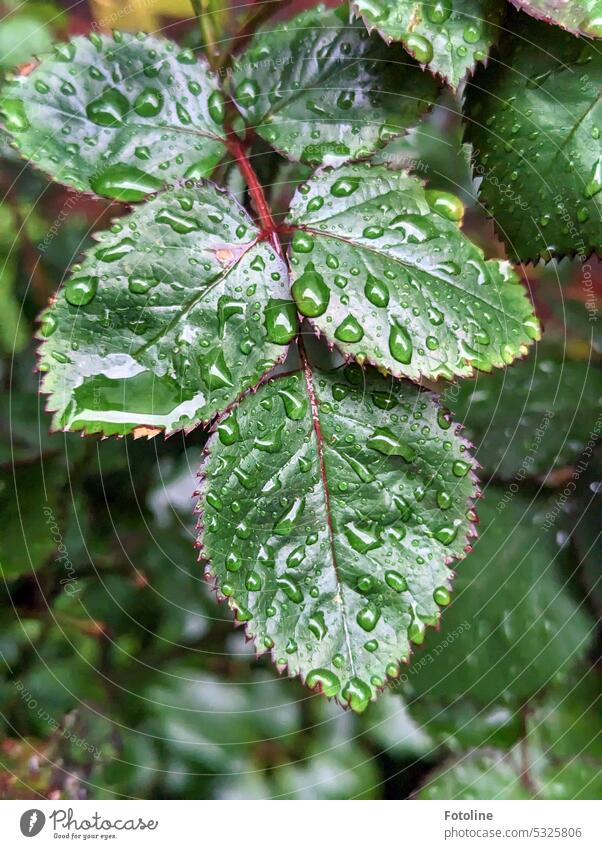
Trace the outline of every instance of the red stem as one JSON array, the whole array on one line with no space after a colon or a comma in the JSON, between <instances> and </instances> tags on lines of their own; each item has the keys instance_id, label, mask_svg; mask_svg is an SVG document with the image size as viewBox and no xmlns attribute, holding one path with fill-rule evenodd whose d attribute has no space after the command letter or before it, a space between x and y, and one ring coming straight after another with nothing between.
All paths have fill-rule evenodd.
<instances>
[{"instance_id":1,"label":"red stem","mask_svg":"<svg viewBox=\"0 0 602 849\"><path fill-rule=\"evenodd\" d=\"M237 163L245 179L261 228L261 238L270 240L277 251L281 255L281 248L277 233L277 226L273 218L262 187L252 166L247 155L244 143L232 132L228 134L226 143L229 151Z\"/></svg>"}]
</instances>

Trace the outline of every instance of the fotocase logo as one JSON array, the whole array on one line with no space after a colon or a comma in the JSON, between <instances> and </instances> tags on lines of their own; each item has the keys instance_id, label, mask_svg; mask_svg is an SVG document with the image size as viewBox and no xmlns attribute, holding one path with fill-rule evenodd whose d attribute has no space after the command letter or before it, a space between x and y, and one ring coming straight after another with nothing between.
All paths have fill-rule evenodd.
<instances>
[{"instance_id":1,"label":"fotocase logo","mask_svg":"<svg viewBox=\"0 0 602 849\"><path fill-rule=\"evenodd\" d=\"M40 833L44 826L46 818L44 813L38 809L31 809L26 811L21 815L20 822L20 828L23 835L29 837L37 836Z\"/></svg>"}]
</instances>

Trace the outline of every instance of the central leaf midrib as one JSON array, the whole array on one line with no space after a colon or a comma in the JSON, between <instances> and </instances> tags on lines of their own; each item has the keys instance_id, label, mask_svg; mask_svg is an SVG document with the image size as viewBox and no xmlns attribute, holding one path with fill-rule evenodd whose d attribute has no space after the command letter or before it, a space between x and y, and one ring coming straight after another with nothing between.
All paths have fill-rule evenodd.
<instances>
[{"instance_id":1,"label":"central leaf midrib","mask_svg":"<svg viewBox=\"0 0 602 849\"><path fill-rule=\"evenodd\" d=\"M320 477L323 489L326 520L328 530L332 564L337 588L337 594L340 598L341 616L346 647L352 674L356 675L352 646L347 621L347 614L344 595L344 588L340 577L338 565L328 482L326 472L318 404L313 383L313 373L307 360L304 356L304 367L303 372L310 403L310 413L314 434L316 439Z\"/></svg>"}]
</instances>

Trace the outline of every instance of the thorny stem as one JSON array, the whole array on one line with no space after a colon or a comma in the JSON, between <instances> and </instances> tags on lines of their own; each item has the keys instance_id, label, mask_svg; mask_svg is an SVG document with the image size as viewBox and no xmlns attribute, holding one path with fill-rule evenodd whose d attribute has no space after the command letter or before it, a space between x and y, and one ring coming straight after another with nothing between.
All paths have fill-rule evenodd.
<instances>
[{"instance_id":1,"label":"thorny stem","mask_svg":"<svg viewBox=\"0 0 602 849\"><path fill-rule=\"evenodd\" d=\"M261 238L269 240L278 254L282 256L282 250L278 236L278 229L274 220L262 187L255 171L252 166L248 157L245 145L234 132L229 132L226 143L228 149L238 165L245 179L261 230Z\"/></svg>"}]
</instances>

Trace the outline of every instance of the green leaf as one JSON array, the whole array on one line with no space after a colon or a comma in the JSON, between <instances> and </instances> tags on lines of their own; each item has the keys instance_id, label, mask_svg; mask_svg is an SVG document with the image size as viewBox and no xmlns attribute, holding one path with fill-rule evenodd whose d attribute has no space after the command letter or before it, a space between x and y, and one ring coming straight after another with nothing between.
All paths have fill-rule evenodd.
<instances>
[{"instance_id":1,"label":"green leaf","mask_svg":"<svg viewBox=\"0 0 602 849\"><path fill-rule=\"evenodd\" d=\"M61 536L62 530L56 522L66 475L65 467L56 462L46 461L16 466L6 471L0 469L0 509L5 529L10 529L10 533L4 533L0 542L0 576L5 580L13 579L41 567L63 541ZM67 569L68 553L62 552L57 559L63 570Z\"/></svg>"},{"instance_id":2,"label":"green leaf","mask_svg":"<svg viewBox=\"0 0 602 849\"><path fill-rule=\"evenodd\" d=\"M82 263L75 267L55 303L44 314L39 336L45 340L40 350L40 368L45 373L41 391L50 395L48 409L53 411L53 428L108 434L143 433L145 428L166 430L190 429L224 409L285 355L285 345L296 333L296 313L287 293L287 267L231 196L211 185L185 185L161 194L97 237L100 244L87 252Z\"/></svg>"},{"instance_id":3,"label":"green leaf","mask_svg":"<svg viewBox=\"0 0 602 849\"><path fill-rule=\"evenodd\" d=\"M399 660L409 658L411 642L422 643L426 625L438 623L441 605L449 603L450 561L463 556L475 516L469 510L477 489L465 443L441 414L432 396L410 385L365 372L354 365L330 373L313 369L271 380L254 395L245 397L237 410L221 422L207 446L208 456L202 470L200 537L209 571L260 653L270 649L277 665L303 677L307 684L361 712L389 677L399 675Z\"/></svg>"},{"instance_id":4,"label":"green leaf","mask_svg":"<svg viewBox=\"0 0 602 849\"><path fill-rule=\"evenodd\" d=\"M555 470L576 461L591 438L596 419L602 414L602 374L585 362L562 361L553 356L543 347L536 357L517 364L506 372L452 386L443 398L466 428L465 434L476 446L478 460L490 474L506 479L516 476L545 478Z\"/></svg>"},{"instance_id":5,"label":"green leaf","mask_svg":"<svg viewBox=\"0 0 602 849\"><path fill-rule=\"evenodd\" d=\"M113 39L93 33L89 39L82 37L55 46L53 55L46 57L28 76L18 76L3 89L0 107L5 117L5 124L21 154L58 181L76 189L126 201L139 201L168 182L182 177L196 179L208 175L224 153L223 100L215 78L203 60L198 60L190 50L180 50L175 43L162 39L116 33Z\"/></svg>"},{"instance_id":6,"label":"green leaf","mask_svg":"<svg viewBox=\"0 0 602 849\"><path fill-rule=\"evenodd\" d=\"M473 375L474 368L489 371L527 353L527 346L541 334L527 294L507 261L484 260L482 251L458 229L464 206L453 194L425 190L418 180L403 173L366 165L352 165L320 172L296 192L288 222L300 228L291 240L292 289L299 311L309 318L316 329L345 353L383 367L395 375L414 379Z\"/></svg>"},{"instance_id":7,"label":"green leaf","mask_svg":"<svg viewBox=\"0 0 602 849\"><path fill-rule=\"evenodd\" d=\"M321 5L303 13L285 24L271 25L257 32L246 52L235 61L232 83L233 97L245 120L267 141L289 158L313 164L333 164L366 156L418 122L420 115L433 102L438 86L431 76L421 72L417 66L400 48L388 49L377 36L369 38L361 23L349 24L349 8L344 5L332 11Z\"/></svg>"},{"instance_id":8,"label":"green leaf","mask_svg":"<svg viewBox=\"0 0 602 849\"><path fill-rule=\"evenodd\" d=\"M497 39L504 10L504 3L499 0L432 0L425 2L418 0L354 0L353 9L362 16L369 30L377 30L387 43L400 42L415 59L442 77L455 88L468 71L472 71L477 63L485 60L490 47Z\"/></svg>"},{"instance_id":9,"label":"green leaf","mask_svg":"<svg viewBox=\"0 0 602 849\"><path fill-rule=\"evenodd\" d=\"M522 750L518 747L508 753L495 751L479 750L464 756L435 772L415 798L419 799L466 800L528 799L539 798L551 800L580 799L598 799L602 790L602 775L599 764L590 762L583 757L563 762L546 758L545 753L533 752L533 761L526 775L524 769L525 765Z\"/></svg>"},{"instance_id":10,"label":"green leaf","mask_svg":"<svg viewBox=\"0 0 602 849\"><path fill-rule=\"evenodd\" d=\"M602 103L599 96L602 85L602 55L594 43L517 15L514 26L520 36L503 42L497 61L478 73L468 88L466 107L466 138L474 147L475 177L481 178L480 197L494 218L497 230L512 257L525 261L576 253L585 258L593 251L602 251L598 192L602 191L602 143L599 129L602 122Z\"/></svg>"},{"instance_id":11,"label":"green leaf","mask_svg":"<svg viewBox=\"0 0 602 849\"><path fill-rule=\"evenodd\" d=\"M5 16L0 24L0 69L4 70L12 68L29 59L34 55L50 49L52 34L51 30L40 17L28 14L18 14L13 11L13 15Z\"/></svg>"},{"instance_id":12,"label":"green leaf","mask_svg":"<svg viewBox=\"0 0 602 849\"><path fill-rule=\"evenodd\" d=\"M547 527L543 504L530 505L530 499L490 486L483 502L479 502L479 539L458 572L455 584L457 602L451 606L444 619L444 638L434 634L425 647L427 654L446 638L445 651L431 653L432 662L410 668L407 674L412 691L419 700L426 698L448 704L455 699L471 699L479 705L501 702L517 706L547 685L565 680L573 664L587 653L592 635L592 624L584 606L574 600L561 571L567 564L569 552L559 546L553 527Z\"/></svg>"},{"instance_id":13,"label":"green leaf","mask_svg":"<svg viewBox=\"0 0 602 849\"><path fill-rule=\"evenodd\" d=\"M576 34L586 35L601 38L602 34L602 11L599 0L572 0L560 3L556 0L510 0L514 5L534 17L559 26Z\"/></svg>"}]
</instances>

